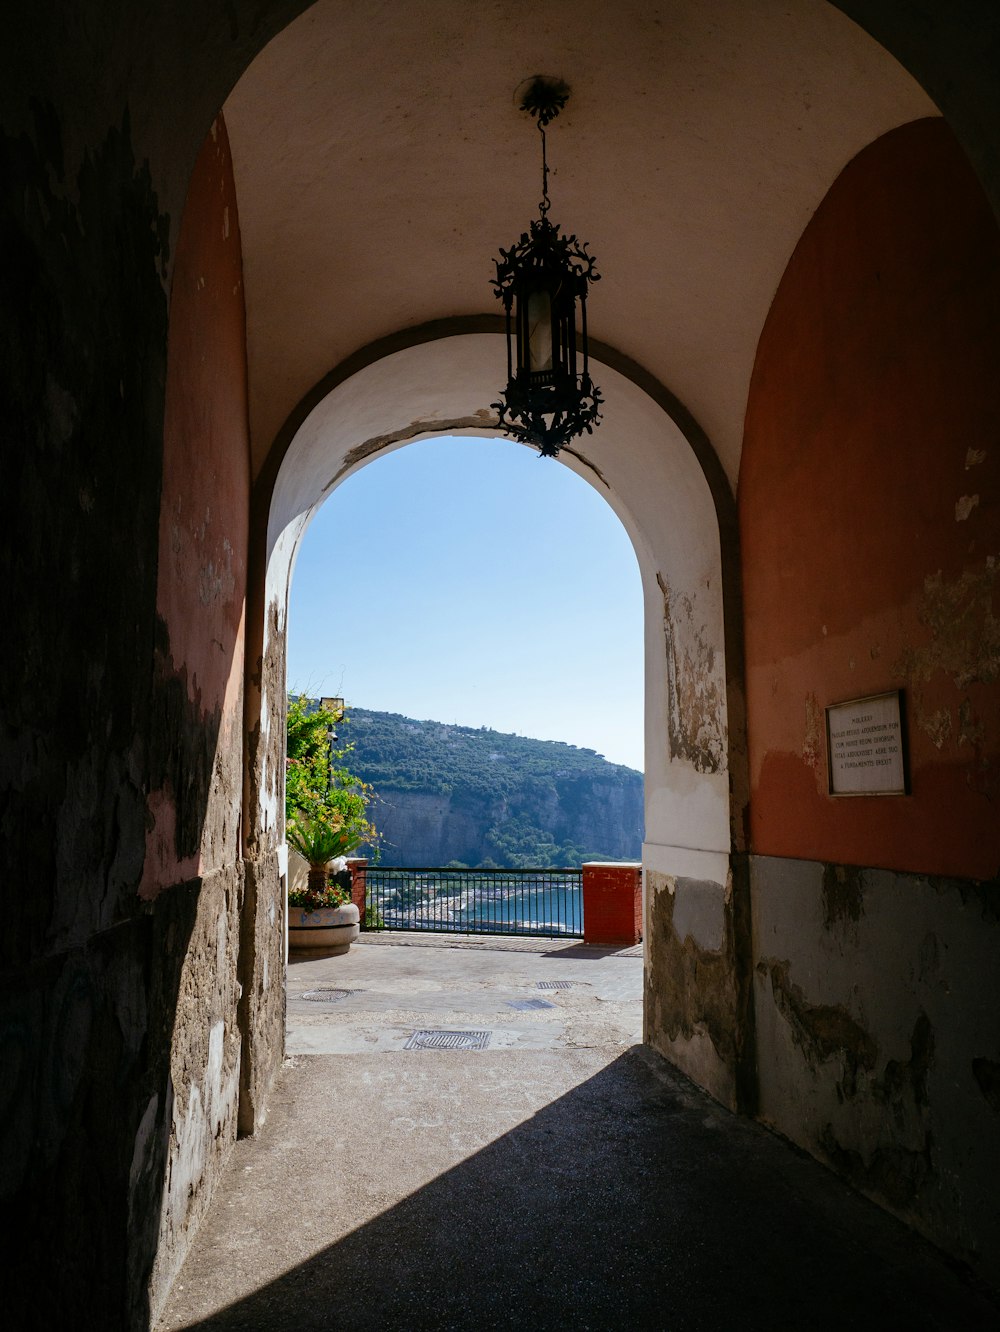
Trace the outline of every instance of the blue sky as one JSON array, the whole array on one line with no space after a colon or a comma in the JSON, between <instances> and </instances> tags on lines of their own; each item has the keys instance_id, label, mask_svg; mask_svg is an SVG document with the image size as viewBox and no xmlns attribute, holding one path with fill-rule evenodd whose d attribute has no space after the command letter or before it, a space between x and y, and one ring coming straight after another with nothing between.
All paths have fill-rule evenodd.
<instances>
[{"instance_id":1,"label":"blue sky","mask_svg":"<svg viewBox=\"0 0 1000 1332\"><path fill-rule=\"evenodd\" d=\"M291 691L344 696L349 705L572 743L597 750L611 760L642 769L643 695L642 597L638 566L629 540L614 512L594 489L565 467L506 439L448 438L416 442L374 461L341 484L314 519L303 540L291 588L288 679Z\"/></svg>"}]
</instances>

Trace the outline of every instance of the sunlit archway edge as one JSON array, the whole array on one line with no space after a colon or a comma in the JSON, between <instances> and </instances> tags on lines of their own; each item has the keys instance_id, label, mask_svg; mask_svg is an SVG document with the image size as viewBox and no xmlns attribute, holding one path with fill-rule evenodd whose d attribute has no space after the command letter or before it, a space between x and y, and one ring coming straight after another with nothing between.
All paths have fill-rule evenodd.
<instances>
[{"instance_id":1,"label":"sunlit archway edge","mask_svg":"<svg viewBox=\"0 0 1000 1332\"><path fill-rule=\"evenodd\" d=\"M661 385L611 349L597 347L593 357L607 401L604 423L558 459L600 492L623 524L635 551L643 586L645 674L645 869L659 875L706 885L720 920L733 892L732 856L742 851L742 695L738 624L738 570L731 489L699 428ZM486 330L450 328L407 345L387 344L368 358L334 372L301 404L278 441L279 462L257 482L255 530L259 613L250 615L262 634L259 714L248 716L248 733L259 738L250 756L248 824L281 832L282 747L288 590L299 544L313 514L339 484L367 463L416 439L441 435L496 436L496 378L505 356L502 339L491 323Z\"/></svg>"}]
</instances>

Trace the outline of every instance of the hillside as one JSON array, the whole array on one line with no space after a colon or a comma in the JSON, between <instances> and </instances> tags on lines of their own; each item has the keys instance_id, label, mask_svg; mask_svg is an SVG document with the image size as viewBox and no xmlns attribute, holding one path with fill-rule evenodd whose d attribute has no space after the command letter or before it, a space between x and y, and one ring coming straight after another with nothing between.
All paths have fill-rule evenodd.
<instances>
[{"instance_id":1,"label":"hillside","mask_svg":"<svg viewBox=\"0 0 1000 1332\"><path fill-rule=\"evenodd\" d=\"M389 865L422 865L575 866L588 859L640 859L643 830L643 774L605 760L593 750L492 731L410 719L396 714L353 709L340 737L354 748L348 760L351 770L374 787L380 798L372 814L383 836L382 863Z\"/></svg>"}]
</instances>

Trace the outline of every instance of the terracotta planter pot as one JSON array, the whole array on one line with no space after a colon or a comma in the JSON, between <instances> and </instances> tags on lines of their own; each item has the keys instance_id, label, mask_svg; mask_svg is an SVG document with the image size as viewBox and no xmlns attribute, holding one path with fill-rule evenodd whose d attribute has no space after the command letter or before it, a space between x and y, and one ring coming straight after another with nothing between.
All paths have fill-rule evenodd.
<instances>
[{"instance_id":1,"label":"terracotta planter pot","mask_svg":"<svg viewBox=\"0 0 1000 1332\"><path fill-rule=\"evenodd\" d=\"M291 950L321 950L327 954L345 953L359 934L359 909L352 902L339 907L318 909L310 912L302 908L288 906L288 921L289 945Z\"/></svg>"}]
</instances>

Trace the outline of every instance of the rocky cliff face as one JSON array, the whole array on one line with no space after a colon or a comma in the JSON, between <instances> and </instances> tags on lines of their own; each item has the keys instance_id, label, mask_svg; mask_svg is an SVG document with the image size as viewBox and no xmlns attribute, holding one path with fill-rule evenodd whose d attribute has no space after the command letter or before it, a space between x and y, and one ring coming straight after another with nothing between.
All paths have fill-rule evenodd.
<instances>
[{"instance_id":1,"label":"rocky cliff face","mask_svg":"<svg viewBox=\"0 0 1000 1332\"><path fill-rule=\"evenodd\" d=\"M630 860L640 859L643 834L643 787L641 774L634 774L635 780L627 783L576 778L563 788L513 792L510 797L489 798L461 789L445 794L414 790L382 789L375 817L384 839L381 862L388 865L442 866L456 860L473 867L490 860L502 866L524 858L535 861L531 851L554 847L542 863L574 863L591 857Z\"/></svg>"},{"instance_id":2,"label":"rocky cliff face","mask_svg":"<svg viewBox=\"0 0 1000 1332\"><path fill-rule=\"evenodd\" d=\"M500 814L484 800L469 800L460 794L445 795L413 790L384 790L377 810L378 826L383 836L382 862L389 865L442 866L455 859L474 866L486 855L484 840L486 831Z\"/></svg>"},{"instance_id":3,"label":"rocky cliff face","mask_svg":"<svg viewBox=\"0 0 1000 1332\"><path fill-rule=\"evenodd\" d=\"M474 868L483 864L507 867L578 866L585 859L640 859L643 834L643 777L640 772L608 762L594 751L562 743L370 711L354 709L344 737L350 744L349 769L374 789L380 799L371 812L383 838L382 863L389 865L441 867L455 861Z\"/></svg>"}]
</instances>

